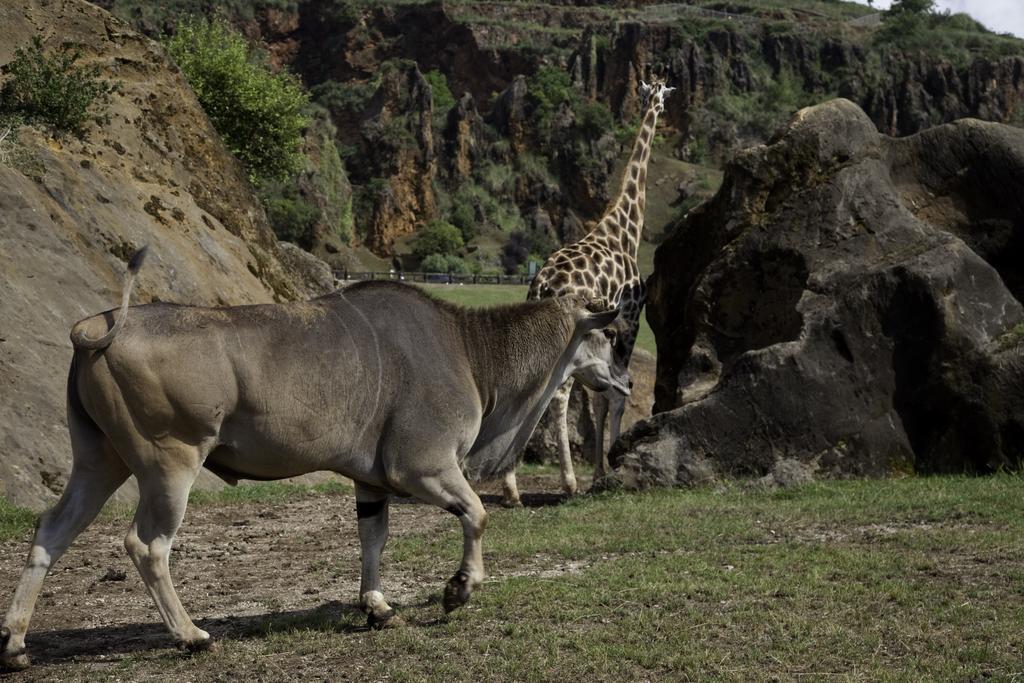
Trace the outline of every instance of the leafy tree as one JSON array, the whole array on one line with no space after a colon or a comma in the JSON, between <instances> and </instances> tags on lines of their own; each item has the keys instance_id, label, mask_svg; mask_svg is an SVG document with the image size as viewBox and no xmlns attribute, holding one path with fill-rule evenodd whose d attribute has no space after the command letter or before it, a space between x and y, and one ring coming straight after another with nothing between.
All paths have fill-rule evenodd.
<instances>
[{"instance_id":1,"label":"leafy tree","mask_svg":"<svg viewBox=\"0 0 1024 683\"><path fill-rule=\"evenodd\" d=\"M461 233L458 228L444 221L435 219L431 221L419 232L412 252L423 259L435 253L445 256L452 255L464 245Z\"/></svg>"},{"instance_id":2,"label":"leafy tree","mask_svg":"<svg viewBox=\"0 0 1024 683\"><path fill-rule=\"evenodd\" d=\"M61 131L80 133L87 121L102 119L115 85L99 79L99 67L83 67L74 65L82 53L63 44L56 53L48 56L44 53L42 37L34 36L29 47L16 49L14 58L3 70L9 77L0 93L0 113L21 116L26 120L46 123Z\"/></svg>"},{"instance_id":3,"label":"leafy tree","mask_svg":"<svg viewBox=\"0 0 1024 683\"><path fill-rule=\"evenodd\" d=\"M551 66L541 66L536 73L527 80L527 89L528 97L533 106L532 116L541 138L546 141L551 139L556 115L563 106L573 107L578 98L578 94L573 90L569 74L559 68Z\"/></svg>"},{"instance_id":4,"label":"leafy tree","mask_svg":"<svg viewBox=\"0 0 1024 683\"><path fill-rule=\"evenodd\" d=\"M296 78L288 73L273 73L267 65L258 60L243 36L224 21L189 18L179 23L175 34L166 41L167 49L186 77L211 121L229 148L243 163L254 181L284 178L302 168L302 132L307 123L303 110L310 100Z\"/></svg>"},{"instance_id":5,"label":"leafy tree","mask_svg":"<svg viewBox=\"0 0 1024 683\"><path fill-rule=\"evenodd\" d=\"M616 127L612 113L606 104L596 101L589 101L579 106L576 113L576 127L579 133L587 140L594 140L598 139L610 131L614 131Z\"/></svg>"}]
</instances>

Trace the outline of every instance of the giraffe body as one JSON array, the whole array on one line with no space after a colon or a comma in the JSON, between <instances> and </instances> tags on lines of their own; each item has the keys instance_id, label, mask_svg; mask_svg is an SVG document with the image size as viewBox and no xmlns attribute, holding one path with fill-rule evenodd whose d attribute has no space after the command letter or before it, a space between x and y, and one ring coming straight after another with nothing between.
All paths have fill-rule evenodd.
<instances>
[{"instance_id":1,"label":"giraffe body","mask_svg":"<svg viewBox=\"0 0 1024 683\"><path fill-rule=\"evenodd\" d=\"M583 238L556 251L550 256L531 284L527 298L532 299L579 294L594 298L603 298L620 309L620 319L605 333L616 336L612 341L617 359L626 369L635 343L646 292L636 260L645 213L647 169L658 116L664 109L664 99L674 89L657 82L651 85L641 84L641 94L645 99L644 115L624 175L620 191L596 226ZM594 396L595 420L594 482L598 483L609 470L604 446L604 426L607 415L611 416L611 443L617 440L626 397L613 391ZM568 443L567 406L572 385L571 378L553 397L551 407L557 422L559 452L563 487L569 495L575 494L577 487ZM505 477L505 505L520 505L513 469Z\"/></svg>"}]
</instances>

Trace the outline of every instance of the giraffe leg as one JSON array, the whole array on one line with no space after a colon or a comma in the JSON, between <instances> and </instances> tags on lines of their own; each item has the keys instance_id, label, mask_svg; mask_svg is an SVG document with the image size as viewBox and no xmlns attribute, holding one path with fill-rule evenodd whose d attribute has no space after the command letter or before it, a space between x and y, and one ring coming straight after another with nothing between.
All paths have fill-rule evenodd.
<instances>
[{"instance_id":1,"label":"giraffe leg","mask_svg":"<svg viewBox=\"0 0 1024 683\"><path fill-rule=\"evenodd\" d=\"M515 470L514 468L506 473L503 478L503 496L502 505L507 508L514 508L523 507L517 485Z\"/></svg>"},{"instance_id":2,"label":"giraffe leg","mask_svg":"<svg viewBox=\"0 0 1024 683\"><path fill-rule=\"evenodd\" d=\"M570 377L555 393L549 406L556 424L557 438L562 486L567 495L571 497L577 493L577 482L573 465L569 442L568 433L567 411L571 392L574 381Z\"/></svg>"},{"instance_id":3,"label":"giraffe leg","mask_svg":"<svg viewBox=\"0 0 1024 683\"><path fill-rule=\"evenodd\" d=\"M593 463L594 471L593 478L595 486L606 475L607 469L607 460L604 439L606 419L609 412L609 401L605 392L599 393L594 392L591 398L594 409L593 413L594 419L594 442Z\"/></svg>"},{"instance_id":4,"label":"giraffe leg","mask_svg":"<svg viewBox=\"0 0 1024 683\"><path fill-rule=\"evenodd\" d=\"M609 444L609 449L615 444L619 437L620 433L622 420L626 406L626 397L612 391L612 396L609 397L610 415ZM604 457L604 465L606 473L611 471L608 462L606 453Z\"/></svg>"}]
</instances>

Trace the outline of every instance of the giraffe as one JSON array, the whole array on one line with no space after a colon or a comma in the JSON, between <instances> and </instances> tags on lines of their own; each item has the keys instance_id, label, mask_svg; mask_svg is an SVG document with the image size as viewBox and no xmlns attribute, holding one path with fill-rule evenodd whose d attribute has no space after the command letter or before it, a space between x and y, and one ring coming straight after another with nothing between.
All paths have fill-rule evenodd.
<instances>
[{"instance_id":1,"label":"giraffe","mask_svg":"<svg viewBox=\"0 0 1024 683\"><path fill-rule=\"evenodd\" d=\"M620 191L595 227L579 241L565 246L551 254L530 285L528 299L580 294L605 299L620 309L620 321L604 331L610 337L618 359L627 367L637 337L640 315L645 299L645 286L638 269L636 259L645 214L647 169L658 116L664 111L666 98L674 89L657 80L650 84L641 81L640 91L644 115L625 170ZM618 438L626 397L615 392L592 394L595 428L594 481L598 482L608 474L609 468L604 445L604 424L610 413L610 439L612 443ZM576 495L577 486L568 440L567 410L572 383L571 377L556 393L549 406L556 421L562 485L568 496ZM504 478L504 503L508 506L521 506L514 468Z\"/></svg>"}]
</instances>

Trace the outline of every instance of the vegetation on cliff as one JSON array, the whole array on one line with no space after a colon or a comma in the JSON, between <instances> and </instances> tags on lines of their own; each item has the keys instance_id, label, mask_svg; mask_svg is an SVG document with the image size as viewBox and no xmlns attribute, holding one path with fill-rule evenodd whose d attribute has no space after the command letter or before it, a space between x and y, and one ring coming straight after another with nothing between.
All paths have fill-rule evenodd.
<instances>
[{"instance_id":1,"label":"vegetation on cliff","mask_svg":"<svg viewBox=\"0 0 1024 683\"><path fill-rule=\"evenodd\" d=\"M35 36L28 46L16 49L14 59L3 68L7 78L0 92L0 113L5 119L47 124L59 132L80 133L84 125L91 120L102 120L116 84L101 78L99 67L77 65L82 53L64 44L48 55L39 36Z\"/></svg>"},{"instance_id":2,"label":"vegetation on cliff","mask_svg":"<svg viewBox=\"0 0 1024 683\"><path fill-rule=\"evenodd\" d=\"M284 70L275 74L259 62L244 37L224 21L189 18L178 24L173 35L165 43L169 53L181 69L211 121L231 151L244 164L254 181L277 180L295 173L302 167L302 132L309 120L301 113L310 100L296 78Z\"/></svg>"}]
</instances>

